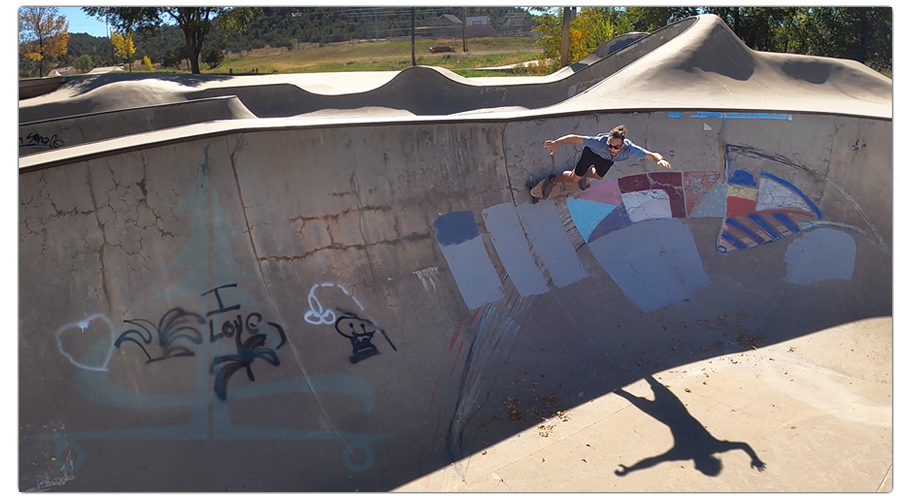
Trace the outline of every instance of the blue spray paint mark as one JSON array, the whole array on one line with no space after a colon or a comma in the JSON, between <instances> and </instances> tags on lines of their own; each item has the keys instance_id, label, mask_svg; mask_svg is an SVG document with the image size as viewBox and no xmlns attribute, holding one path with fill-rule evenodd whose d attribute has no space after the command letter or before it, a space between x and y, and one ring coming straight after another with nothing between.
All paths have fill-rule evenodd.
<instances>
[{"instance_id":1,"label":"blue spray paint mark","mask_svg":"<svg viewBox=\"0 0 900 500\"><path fill-rule=\"evenodd\" d=\"M748 187L758 187L754 179L753 174L746 170L741 169L737 169L728 180L730 184Z\"/></svg>"},{"instance_id":2,"label":"blue spray paint mark","mask_svg":"<svg viewBox=\"0 0 900 500\"><path fill-rule=\"evenodd\" d=\"M743 242L736 238L725 230L723 230L721 234L722 239L727 241L734 246L739 249L744 250L748 248ZM716 249L721 253L725 253L726 249L721 246Z\"/></svg>"},{"instance_id":3,"label":"blue spray paint mark","mask_svg":"<svg viewBox=\"0 0 900 500\"><path fill-rule=\"evenodd\" d=\"M779 220L784 225L788 228L795 233L799 233L802 229L792 221L789 217L782 213L772 213L773 217Z\"/></svg>"},{"instance_id":4,"label":"blue spray paint mark","mask_svg":"<svg viewBox=\"0 0 900 500\"><path fill-rule=\"evenodd\" d=\"M480 234L473 213L469 211L456 212L440 216L434 221L434 225L437 235L438 242L443 246L456 245L479 237Z\"/></svg>"},{"instance_id":5,"label":"blue spray paint mark","mask_svg":"<svg viewBox=\"0 0 900 500\"><path fill-rule=\"evenodd\" d=\"M775 120L784 120L788 121L792 120L792 116L788 114L756 113L724 112L697 112L689 116L692 118L710 118L733 119L752 119Z\"/></svg>"},{"instance_id":6,"label":"blue spray paint mark","mask_svg":"<svg viewBox=\"0 0 900 500\"><path fill-rule=\"evenodd\" d=\"M754 232L736 220L732 218L726 218L726 223L730 225L744 233L759 244L765 243L765 241L761 238Z\"/></svg>"},{"instance_id":7,"label":"blue spray paint mark","mask_svg":"<svg viewBox=\"0 0 900 500\"><path fill-rule=\"evenodd\" d=\"M774 181L784 186L802 198L815 213L818 219L821 219L823 214L814 202L808 197L798 188L788 181L767 172L762 172L761 176Z\"/></svg>"},{"instance_id":8,"label":"blue spray paint mark","mask_svg":"<svg viewBox=\"0 0 900 500\"><path fill-rule=\"evenodd\" d=\"M757 213L753 213L746 216L754 222L769 234L773 239L778 240L782 238L782 234L778 231L767 222L764 217L763 217Z\"/></svg>"}]
</instances>

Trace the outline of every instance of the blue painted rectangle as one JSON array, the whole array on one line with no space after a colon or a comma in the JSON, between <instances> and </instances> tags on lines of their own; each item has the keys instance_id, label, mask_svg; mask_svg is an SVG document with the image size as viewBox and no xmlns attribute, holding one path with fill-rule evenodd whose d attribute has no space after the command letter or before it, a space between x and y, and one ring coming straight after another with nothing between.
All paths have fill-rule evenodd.
<instances>
[{"instance_id":1,"label":"blue painted rectangle","mask_svg":"<svg viewBox=\"0 0 900 500\"><path fill-rule=\"evenodd\" d=\"M482 214L487 228L493 241L495 249L504 265L509 276L521 296L527 296L545 293L549 290L543 273L536 264L529 244L514 206L510 203L505 203L483 210Z\"/></svg>"},{"instance_id":2,"label":"blue painted rectangle","mask_svg":"<svg viewBox=\"0 0 900 500\"><path fill-rule=\"evenodd\" d=\"M548 270L555 285L561 288L586 278L588 274L581 263L559 218L554 203L550 202L543 202L536 204L518 205L517 210L524 229L528 238L544 266Z\"/></svg>"},{"instance_id":3,"label":"blue painted rectangle","mask_svg":"<svg viewBox=\"0 0 900 500\"><path fill-rule=\"evenodd\" d=\"M474 309L503 298L502 285L487 253L472 212L456 212L439 217L434 223L439 243L462 296L469 309Z\"/></svg>"},{"instance_id":4,"label":"blue painted rectangle","mask_svg":"<svg viewBox=\"0 0 900 500\"><path fill-rule=\"evenodd\" d=\"M610 277L630 300L642 311L647 312L688 299L697 291L712 284L702 265L693 236L688 226L677 219L657 219L642 222L611 233L589 244L591 252Z\"/></svg>"}]
</instances>

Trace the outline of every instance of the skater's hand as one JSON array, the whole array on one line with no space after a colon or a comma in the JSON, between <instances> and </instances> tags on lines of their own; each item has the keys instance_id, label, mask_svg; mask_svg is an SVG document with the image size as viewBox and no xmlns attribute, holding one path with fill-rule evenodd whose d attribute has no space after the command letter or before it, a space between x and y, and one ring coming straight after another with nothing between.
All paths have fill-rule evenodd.
<instances>
[{"instance_id":1,"label":"skater's hand","mask_svg":"<svg viewBox=\"0 0 900 500\"><path fill-rule=\"evenodd\" d=\"M557 144L555 140L546 140L544 144L544 148L548 150L549 150L551 155L554 155L555 151L557 147Z\"/></svg>"},{"instance_id":2,"label":"skater's hand","mask_svg":"<svg viewBox=\"0 0 900 500\"><path fill-rule=\"evenodd\" d=\"M672 168L670 163L664 159L661 159L657 161L658 165L659 165L668 169L670 169Z\"/></svg>"},{"instance_id":3,"label":"skater's hand","mask_svg":"<svg viewBox=\"0 0 900 500\"><path fill-rule=\"evenodd\" d=\"M618 476L624 476L629 473L629 468L622 464L619 464L620 470L618 469L613 472Z\"/></svg>"}]
</instances>

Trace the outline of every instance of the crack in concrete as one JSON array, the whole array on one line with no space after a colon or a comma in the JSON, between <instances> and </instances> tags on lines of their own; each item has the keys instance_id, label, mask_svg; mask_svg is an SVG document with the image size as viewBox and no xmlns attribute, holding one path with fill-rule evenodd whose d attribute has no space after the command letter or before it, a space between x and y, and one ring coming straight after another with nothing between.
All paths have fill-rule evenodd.
<instances>
[{"instance_id":1,"label":"crack in concrete","mask_svg":"<svg viewBox=\"0 0 900 500\"><path fill-rule=\"evenodd\" d=\"M92 180L91 169L86 167L87 175L87 182L94 210L94 214L98 224L103 240L98 251L98 259L100 267L101 281L101 289L106 300L109 310L113 309L112 301L109 292L107 284L107 278L104 260L105 258L105 248L108 243L106 238L105 225L99 218L97 202Z\"/></svg>"},{"instance_id":2,"label":"crack in concrete","mask_svg":"<svg viewBox=\"0 0 900 500\"><path fill-rule=\"evenodd\" d=\"M328 245L310 251L302 255L284 256L268 255L270 256L260 256L256 255L257 260L261 262L269 260L277 261L284 260L297 260L309 258L320 252L327 251L334 251L339 252L349 250L361 250L367 252L367 248L377 245L389 245L396 246L411 241L431 240L432 236L428 234L423 234L415 233L404 238L389 240L383 240L375 243L367 244L345 245L332 243Z\"/></svg>"},{"instance_id":3,"label":"crack in concrete","mask_svg":"<svg viewBox=\"0 0 900 500\"><path fill-rule=\"evenodd\" d=\"M369 266L370 276L373 282L375 281L375 267L368 248L371 244L367 226L364 217L364 210L362 206L362 201L360 195L357 181L355 173L350 176L350 182L356 197L359 215L359 222L360 228L365 244L363 248L366 255Z\"/></svg>"},{"instance_id":4,"label":"crack in concrete","mask_svg":"<svg viewBox=\"0 0 900 500\"><path fill-rule=\"evenodd\" d=\"M282 325L289 331L289 327L280 313L271 291L270 284L261 266L263 259L259 257L257 246L252 233L246 206L238 174L236 156L241 147L239 138L229 155L232 171L244 221L248 229L247 233L251 246L252 251L257 263L257 268L272 308ZM333 432L341 437L342 433L334 424L323 404L316 389L313 385L309 374L302 361L302 357L290 336L287 336L287 342L295 361L300 369L311 392L315 398L321 414Z\"/></svg>"}]
</instances>

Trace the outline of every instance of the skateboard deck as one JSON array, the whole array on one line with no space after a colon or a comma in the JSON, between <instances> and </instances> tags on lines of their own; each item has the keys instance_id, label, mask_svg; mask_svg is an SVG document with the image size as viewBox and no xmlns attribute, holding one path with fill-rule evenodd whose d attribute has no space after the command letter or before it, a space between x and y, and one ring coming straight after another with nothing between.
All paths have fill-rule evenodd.
<instances>
[{"instance_id":1,"label":"skateboard deck","mask_svg":"<svg viewBox=\"0 0 900 500\"><path fill-rule=\"evenodd\" d=\"M532 203L536 203L541 200L569 196L575 193L580 193L582 190L577 183L563 182L555 182L547 196L543 195L544 185L557 176L551 175L537 183L537 184L530 188L530 193L532 197Z\"/></svg>"}]
</instances>

